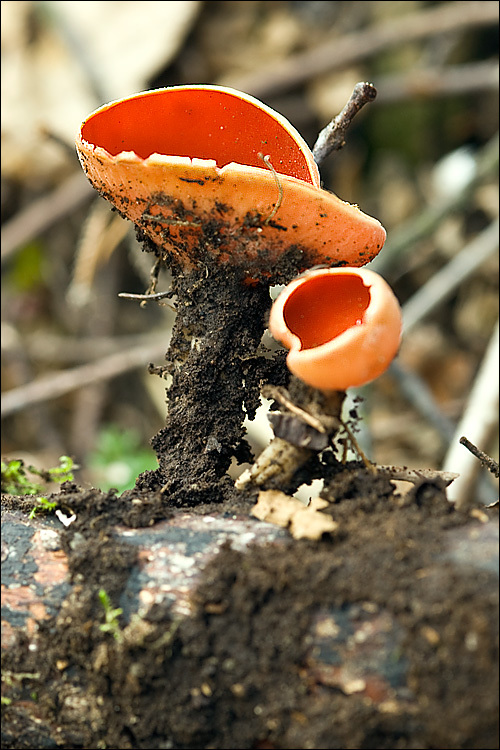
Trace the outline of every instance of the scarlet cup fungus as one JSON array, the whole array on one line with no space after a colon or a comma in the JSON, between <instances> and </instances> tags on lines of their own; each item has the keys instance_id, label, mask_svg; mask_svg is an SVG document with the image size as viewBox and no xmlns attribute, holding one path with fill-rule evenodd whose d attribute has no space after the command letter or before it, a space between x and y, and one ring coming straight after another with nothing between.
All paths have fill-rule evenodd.
<instances>
[{"instance_id":1,"label":"scarlet cup fungus","mask_svg":"<svg viewBox=\"0 0 500 750\"><path fill-rule=\"evenodd\" d=\"M221 499L233 486L226 473L234 455L239 462L251 460L243 426L245 412L251 419L258 405L260 384L279 370L283 379L282 363L256 356L269 303L269 282L283 283L314 264L361 267L376 256L385 241L386 232L379 222L321 187L318 169L312 153L302 137L285 118L251 96L226 87L197 85L151 90L103 106L85 119L76 138L77 153L86 175L101 195L137 226L144 247L172 269L172 294L178 311L164 366L153 370L173 377L169 387L166 426L151 440L159 460L159 470L139 477L135 490L161 489L169 503L185 505Z\"/></svg>"},{"instance_id":2,"label":"scarlet cup fungus","mask_svg":"<svg viewBox=\"0 0 500 750\"><path fill-rule=\"evenodd\" d=\"M270 311L269 328L273 336L290 350L286 361L291 372L307 384L325 391L344 391L351 387L361 386L378 377L387 369L399 348L402 325L400 306L390 287L380 275L368 269L346 268L312 270L288 284L275 301Z\"/></svg>"},{"instance_id":3,"label":"scarlet cup fungus","mask_svg":"<svg viewBox=\"0 0 500 750\"><path fill-rule=\"evenodd\" d=\"M299 468L315 454L330 446L342 427L347 433L350 441L366 464L371 465L363 455L352 433L342 419L342 408L346 389L363 385L375 379L387 369L399 348L402 326L400 305L390 287L380 275L367 269L349 268L326 268L308 271L288 284L273 303L269 318L269 329L272 335L289 350L286 362L291 373L308 386L302 393L300 406L273 388L268 395L284 405L284 415L269 415L276 436L252 466L238 478L236 485L239 490L250 484L263 485L270 482L281 487L292 481ZM316 414L310 413L311 404Z\"/></svg>"},{"instance_id":4,"label":"scarlet cup fungus","mask_svg":"<svg viewBox=\"0 0 500 750\"><path fill-rule=\"evenodd\" d=\"M131 220L157 245L185 268L194 268L208 251L214 258L236 264L258 278L271 273L283 253L294 251L299 271L316 264L362 266L375 257L385 241L386 233L380 223L321 187L319 173L311 151L301 136L285 118L253 97L226 87L193 85L147 91L103 106L86 118L75 141L83 169L96 189L124 215Z\"/></svg>"}]
</instances>

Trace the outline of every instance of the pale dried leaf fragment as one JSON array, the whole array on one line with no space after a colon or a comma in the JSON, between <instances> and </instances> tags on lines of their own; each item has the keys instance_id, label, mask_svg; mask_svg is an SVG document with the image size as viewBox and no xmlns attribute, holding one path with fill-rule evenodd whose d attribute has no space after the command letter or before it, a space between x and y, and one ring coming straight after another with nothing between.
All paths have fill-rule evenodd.
<instances>
[{"instance_id":1,"label":"pale dried leaf fragment","mask_svg":"<svg viewBox=\"0 0 500 750\"><path fill-rule=\"evenodd\" d=\"M338 527L338 523L334 521L331 517L319 511L313 510L308 507L303 508L292 517L289 528L290 532L295 539L303 539L320 540L325 533L333 533Z\"/></svg>"},{"instance_id":2,"label":"pale dried leaf fragment","mask_svg":"<svg viewBox=\"0 0 500 750\"><path fill-rule=\"evenodd\" d=\"M288 529L294 538L299 539L305 538L318 541L325 533L332 533L338 528L338 524L329 516L320 512L320 508L326 507L328 502L319 498L312 500L309 506L305 507L302 502L278 490L267 490L259 493L257 504L252 509L252 515L259 519Z\"/></svg>"},{"instance_id":3,"label":"pale dried leaf fragment","mask_svg":"<svg viewBox=\"0 0 500 750\"><path fill-rule=\"evenodd\" d=\"M285 528L288 527L293 515L304 509L304 505L298 500L280 491L274 490L268 490L259 492L257 504L252 509L251 514L259 519Z\"/></svg>"}]
</instances>

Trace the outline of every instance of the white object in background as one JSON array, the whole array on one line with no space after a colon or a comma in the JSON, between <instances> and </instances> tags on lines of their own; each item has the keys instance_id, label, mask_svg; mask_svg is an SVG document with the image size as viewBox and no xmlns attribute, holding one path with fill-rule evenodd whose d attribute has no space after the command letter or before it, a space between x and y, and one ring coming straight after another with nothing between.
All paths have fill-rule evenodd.
<instances>
[{"instance_id":1,"label":"white object in background","mask_svg":"<svg viewBox=\"0 0 500 750\"><path fill-rule=\"evenodd\" d=\"M463 509L474 502L475 484L481 465L478 459L459 442L462 435L480 449L485 450L486 444L498 422L499 390L499 325L498 320L480 368L472 388L465 410L459 423L442 466L443 471L459 472L460 476L449 486L448 497L457 507Z\"/></svg>"}]
</instances>

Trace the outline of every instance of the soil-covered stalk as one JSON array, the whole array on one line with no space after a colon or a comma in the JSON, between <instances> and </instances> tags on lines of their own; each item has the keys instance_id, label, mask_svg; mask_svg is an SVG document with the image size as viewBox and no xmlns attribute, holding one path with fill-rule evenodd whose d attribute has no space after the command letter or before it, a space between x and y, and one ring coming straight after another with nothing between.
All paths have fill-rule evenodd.
<instances>
[{"instance_id":1,"label":"soil-covered stalk","mask_svg":"<svg viewBox=\"0 0 500 750\"><path fill-rule=\"evenodd\" d=\"M244 275L239 268L204 268L200 271L175 275L173 285L178 312L166 358L165 370L173 379L167 390L167 414L165 426L151 441L160 465L157 471L139 478L138 484L159 485L168 503L176 505L195 505L204 501L217 501L234 488L232 482L225 476L234 455L240 460L251 460L244 438L243 421L246 413L253 414L259 403L259 388L263 364L271 362L255 354L265 327L265 314L270 302L268 283L244 284Z\"/></svg>"}]
</instances>

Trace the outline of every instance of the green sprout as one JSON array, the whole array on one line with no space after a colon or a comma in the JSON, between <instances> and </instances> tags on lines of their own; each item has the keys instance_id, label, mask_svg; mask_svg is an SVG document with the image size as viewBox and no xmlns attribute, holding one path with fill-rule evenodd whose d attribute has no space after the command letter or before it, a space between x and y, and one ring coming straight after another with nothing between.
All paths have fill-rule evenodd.
<instances>
[{"instance_id":1,"label":"green sprout","mask_svg":"<svg viewBox=\"0 0 500 750\"><path fill-rule=\"evenodd\" d=\"M44 513L48 514L55 510L58 505L57 501L49 501L48 498L43 497L39 497L36 505L32 509L29 515L30 519L34 518L37 513Z\"/></svg>"},{"instance_id":2,"label":"green sprout","mask_svg":"<svg viewBox=\"0 0 500 750\"><path fill-rule=\"evenodd\" d=\"M29 479L26 468L23 461L19 459L15 459L7 462L1 460L1 490L6 493L16 495L32 495L37 494L44 488L39 484Z\"/></svg>"},{"instance_id":3,"label":"green sprout","mask_svg":"<svg viewBox=\"0 0 500 750\"><path fill-rule=\"evenodd\" d=\"M40 483L39 478L48 483L53 482L60 483L74 480L73 471L78 468L71 457L64 455L59 458L59 466L54 467L47 470L39 469L31 465L26 466L22 459L15 459L8 461L1 460L1 492L16 495L37 495L44 490L44 485Z\"/></svg>"},{"instance_id":4,"label":"green sprout","mask_svg":"<svg viewBox=\"0 0 500 750\"><path fill-rule=\"evenodd\" d=\"M64 455L59 458L59 466L51 468L47 472L52 482L62 483L66 481L73 481L74 477L73 471L79 467L74 464L73 459L66 455Z\"/></svg>"},{"instance_id":5,"label":"green sprout","mask_svg":"<svg viewBox=\"0 0 500 750\"><path fill-rule=\"evenodd\" d=\"M104 589L100 589L98 594L100 602L104 610L105 622L99 626L100 630L103 632L110 632L116 640L121 640L122 636L121 630L118 622L118 618L123 612L122 608L113 608L108 594Z\"/></svg>"}]
</instances>

